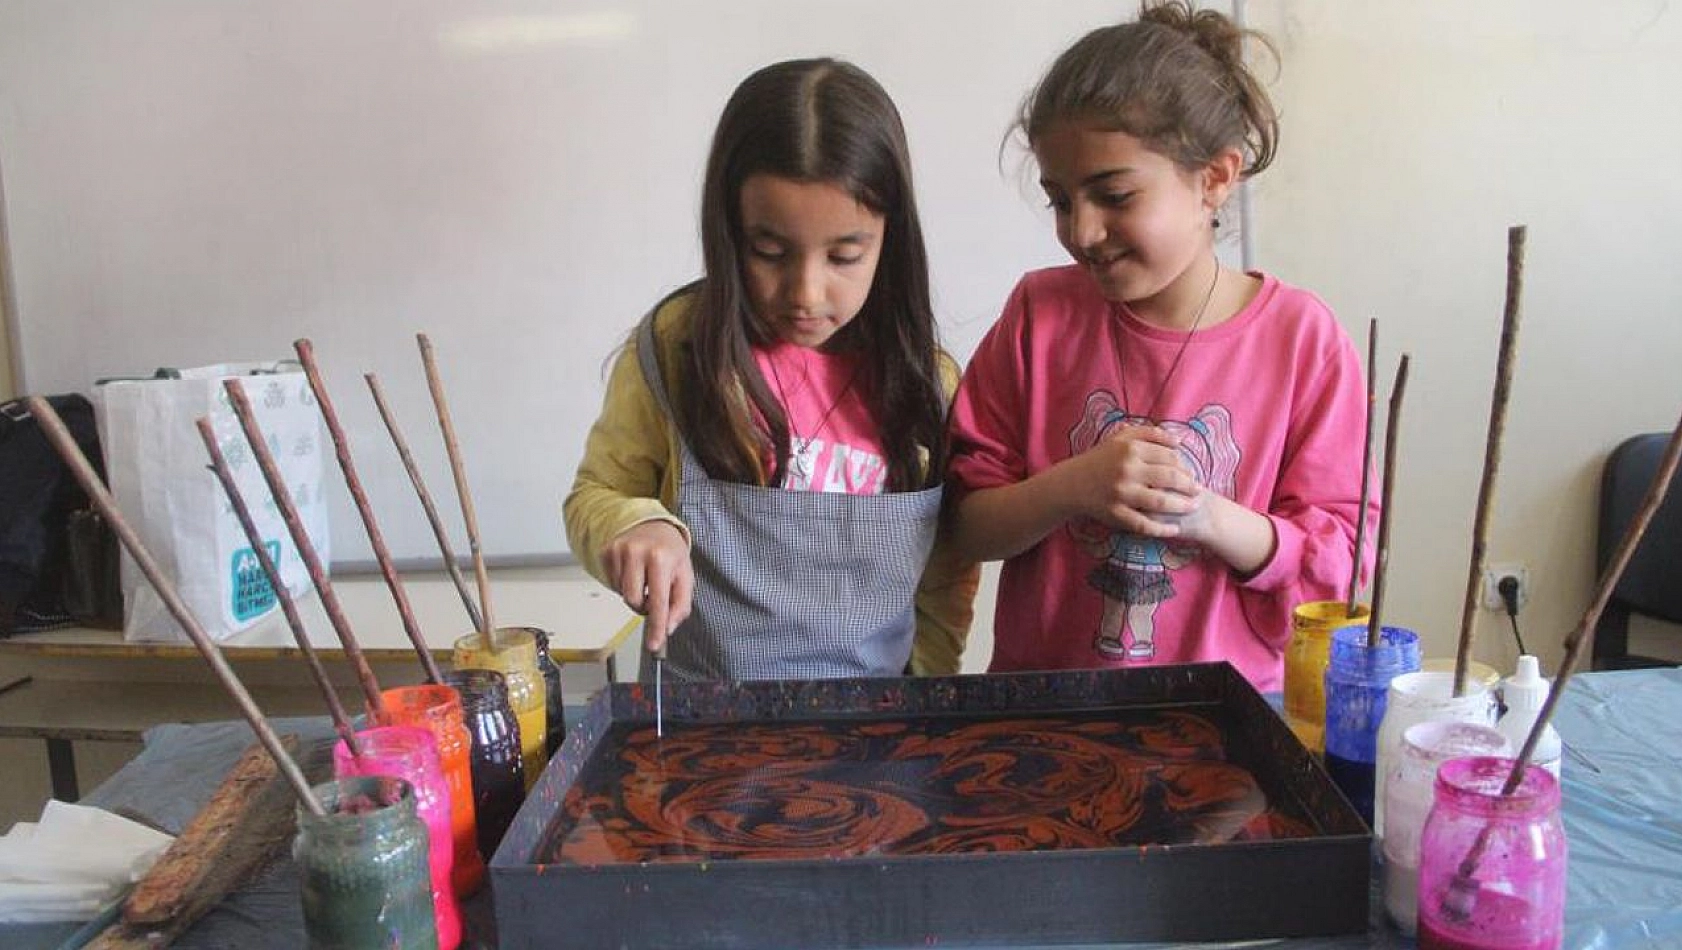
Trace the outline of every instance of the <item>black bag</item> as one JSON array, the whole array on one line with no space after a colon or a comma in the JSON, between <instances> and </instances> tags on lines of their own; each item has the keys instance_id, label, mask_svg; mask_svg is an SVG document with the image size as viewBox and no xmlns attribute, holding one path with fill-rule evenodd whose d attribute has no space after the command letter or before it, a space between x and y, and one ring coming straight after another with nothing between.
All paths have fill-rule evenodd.
<instances>
[{"instance_id":1,"label":"black bag","mask_svg":"<svg viewBox=\"0 0 1682 950\"><path fill-rule=\"evenodd\" d=\"M113 535L20 399L0 404L0 637L80 623L119 630L121 623L118 547ZM103 478L102 460L93 408L85 396L70 394L47 399Z\"/></svg>"}]
</instances>

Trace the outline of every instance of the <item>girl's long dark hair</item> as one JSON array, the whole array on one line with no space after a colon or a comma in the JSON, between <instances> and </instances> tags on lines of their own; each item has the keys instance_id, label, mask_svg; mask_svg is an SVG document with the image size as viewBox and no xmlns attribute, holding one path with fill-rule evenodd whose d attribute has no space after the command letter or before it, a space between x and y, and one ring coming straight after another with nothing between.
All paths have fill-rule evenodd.
<instances>
[{"instance_id":1,"label":"girl's long dark hair","mask_svg":"<svg viewBox=\"0 0 1682 950\"><path fill-rule=\"evenodd\" d=\"M830 345L859 359L858 389L877 426L887 462L887 491L906 491L940 483L945 466L945 403L937 363L937 332L930 301L926 253L912 189L908 149L899 113L881 86L859 68L830 58L780 62L759 70L742 82L726 105L715 132L705 177L700 220L705 275L695 291L692 345L683 369L686 398L677 408L678 423L692 449L711 477L745 483L780 484L789 459L789 429L785 413L752 358L751 345L770 342L774 334L755 317L743 278L740 194L744 181L757 174L836 185L884 219L884 238L875 277L860 314L837 333ZM767 448L774 449L775 469L761 474ZM764 426L739 401L744 393ZM919 452L929 450L926 468Z\"/></svg>"}]
</instances>

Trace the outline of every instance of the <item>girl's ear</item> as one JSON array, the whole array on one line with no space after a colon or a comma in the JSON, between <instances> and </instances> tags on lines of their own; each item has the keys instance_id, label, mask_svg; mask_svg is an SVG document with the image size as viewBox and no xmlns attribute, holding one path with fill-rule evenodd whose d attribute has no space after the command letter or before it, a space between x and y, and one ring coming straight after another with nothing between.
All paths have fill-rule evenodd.
<instances>
[{"instance_id":1,"label":"girl's ear","mask_svg":"<svg viewBox=\"0 0 1682 950\"><path fill-rule=\"evenodd\" d=\"M1235 147L1229 147L1218 152L1204 168L1201 173L1205 203L1211 212L1217 211L1240 181L1243 167L1243 155L1241 150Z\"/></svg>"}]
</instances>

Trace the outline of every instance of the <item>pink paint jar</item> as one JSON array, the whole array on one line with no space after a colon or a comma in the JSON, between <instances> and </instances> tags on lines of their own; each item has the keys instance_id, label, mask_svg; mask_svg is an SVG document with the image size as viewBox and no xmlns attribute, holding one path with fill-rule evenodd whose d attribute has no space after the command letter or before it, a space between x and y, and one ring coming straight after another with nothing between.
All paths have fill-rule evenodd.
<instances>
[{"instance_id":1,"label":"pink paint jar","mask_svg":"<svg viewBox=\"0 0 1682 950\"><path fill-rule=\"evenodd\" d=\"M1438 769L1434 803L1421 836L1417 921L1419 947L1425 950L1546 950L1562 945L1568 847L1559 813L1560 793L1556 779L1542 767L1529 767L1510 796L1500 795L1514 760L1495 756L1451 759Z\"/></svg>"},{"instance_id":2,"label":"pink paint jar","mask_svg":"<svg viewBox=\"0 0 1682 950\"><path fill-rule=\"evenodd\" d=\"M454 849L448 791L439 764L436 742L430 730L414 726L380 726L355 733L362 757L356 759L342 740L334 746L334 773L340 779L366 775L383 775L402 779L413 785L417 811L427 831L434 913L440 950L455 950L461 943L462 928L460 914L451 883Z\"/></svg>"}]
</instances>

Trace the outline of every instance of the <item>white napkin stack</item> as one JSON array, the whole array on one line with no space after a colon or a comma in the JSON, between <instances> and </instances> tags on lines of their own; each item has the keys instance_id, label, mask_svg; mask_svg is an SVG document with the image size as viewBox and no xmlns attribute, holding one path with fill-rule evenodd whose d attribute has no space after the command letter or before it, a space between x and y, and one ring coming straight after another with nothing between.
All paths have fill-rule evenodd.
<instances>
[{"instance_id":1,"label":"white napkin stack","mask_svg":"<svg viewBox=\"0 0 1682 950\"><path fill-rule=\"evenodd\" d=\"M100 809L48 800L38 823L19 822L0 841L0 923L31 923L86 920L92 918L142 876L173 841L172 837Z\"/></svg>"}]
</instances>

